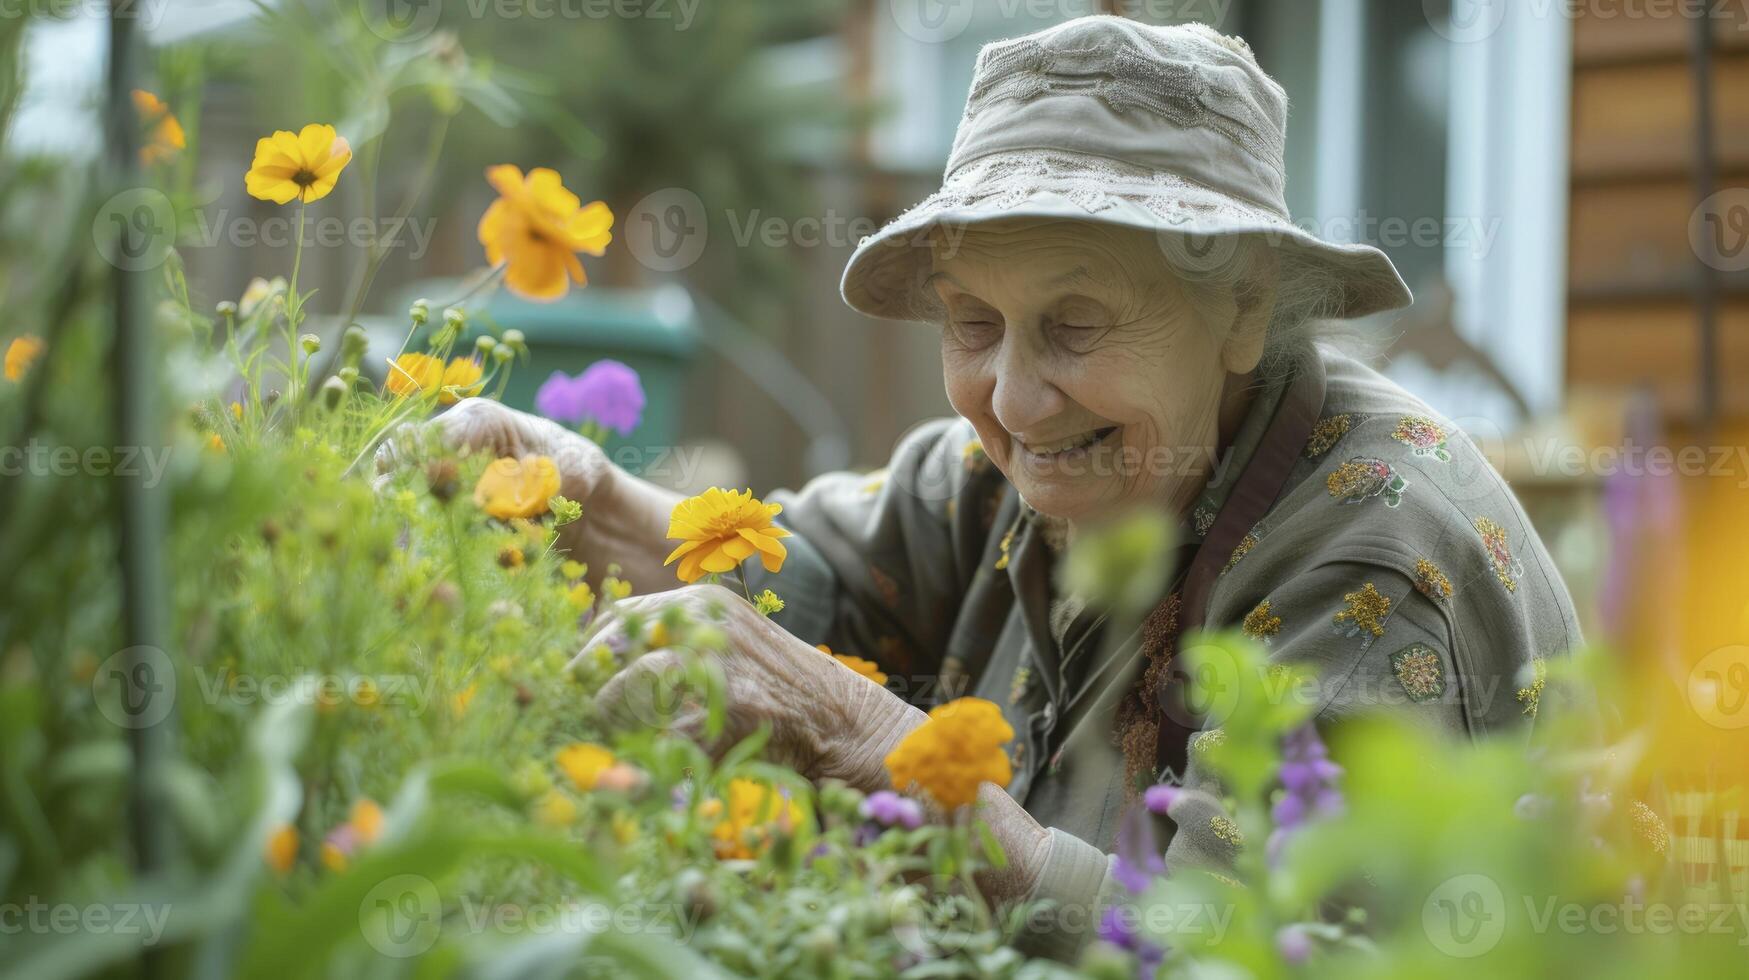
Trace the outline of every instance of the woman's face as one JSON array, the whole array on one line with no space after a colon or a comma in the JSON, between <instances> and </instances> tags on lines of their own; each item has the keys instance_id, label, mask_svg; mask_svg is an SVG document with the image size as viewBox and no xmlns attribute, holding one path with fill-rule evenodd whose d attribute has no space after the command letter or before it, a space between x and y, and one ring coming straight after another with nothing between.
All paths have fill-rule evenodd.
<instances>
[{"instance_id":1,"label":"woman's face","mask_svg":"<svg viewBox=\"0 0 1749 980\"><path fill-rule=\"evenodd\" d=\"M942 342L945 389L954 409L973 424L987 454L1034 510L1076 522L1139 504L1186 510L1206 480L1219 440L1223 394L1230 374L1247 374L1257 363L1264 331L1226 322L1211 325L1187 300L1183 283L1169 269L1152 233L1093 223L1060 222L993 222L969 227L955 249L938 248L931 283L945 306Z\"/></svg>"}]
</instances>

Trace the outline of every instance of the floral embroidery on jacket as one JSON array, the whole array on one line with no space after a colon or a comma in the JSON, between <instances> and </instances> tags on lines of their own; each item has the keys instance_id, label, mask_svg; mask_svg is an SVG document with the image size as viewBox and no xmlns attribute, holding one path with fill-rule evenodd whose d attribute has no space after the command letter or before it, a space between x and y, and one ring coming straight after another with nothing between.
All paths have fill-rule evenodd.
<instances>
[{"instance_id":1,"label":"floral embroidery on jacket","mask_svg":"<svg viewBox=\"0 0 1749 980\"><path fill-rule=\"evenodd\" d=\"M1417 590L1432 599L1441 600L1449 598L1453 590L1449 578L1430 560L1423 558L1417 560L1415 567L1414 583Z\"/></svg>"},{"instance_id":2,"label":"floral embroidery on jacket","mask_svg":"<svg viewBox=\"0 0 1749 980\"><path fill-rule=\"evenodd\" d=\"M1352 416L1345 414L1339 414L1319 421L1314 427L1304 450L1304 456L1309 459L1314 459L1329 451L1348 431L1352 422Z\"/></svg>"},{"instance_id":3,"label":"floral embroidery on jacket","mask_svg":"<svg viewBox=\"0 0 1749 980\"><path fill-rule=\"evenodd\" d=\"M1477 517L1473 523L1487 551L1497 579L1510 591L1516 591L1517 580L1522 573L1522 565L1512 555L1508 541L1507 531L1499 524L1487 517Z\"/></svg>"},{"instance_id":4,"label":"floral embroidery on jacket","mask_svg":"<svg viewBox=\"0 0 1749 980\"><path fill-rule=\"evenodd\" d=\"M1009 529L1002 538L999 543L1000 554L993 567L997 570L1004 570L1009 566L1010 558L1010 551L1018 525Z\"/></svg>"},{"instance_id":5,"label":"floral embroidery on jacket","mask_svg":"<svg viewBox=\"0 0 1749 980\"><path fill-rule=\"evenodd\" d=\"M1445 685L1443 666L1436 652L1424 644L1414 644L1392 655L1390 661L1394 673L1410 699L1418 703L1436 699L1444 693Z\"/></svg>"},{"instance_id":6,"label":"floral embroidery on jacket","mask_svg":"<svg viewBox=\"0 0 1749 980\"><path fill-rule=\"evenodd\" d=\"M1235 823L1226 816L1217 815L1210 818L1210 827L1215 836L1221 840L1236 847L1242 846L1244 842L1243 834Z\"/></svg>"},{"instance_id":7,"label":"floral embroidery on jacket","mask_svg":"<svg viewBox=\"0 0 1749 980\"><path fill-rule=\"evenodd\" d=\"M1282 623L1281 617L1271 615L1271 602L1266 599L1257 605L1242 621L1242 631L1245 635L1267 643L1271 637L1279 633Z\"/></svg>"},{"instance_id":8,"label":"floral embroidery on jacket","mask_svg":"<svg viewBox=\"0 0 1749 980\"><path fill-rule=\"evenodd\" d=\"M1383 497L1387 505L1393 508L1399 506L1408 484L1389 463L1373 457L1357 456L1337 467L1327 478L1326 485L1330 496L1346 504L1357 504L1376 497Z\"/></svg>"},{"instance_id":9,"label":"floral embroidery on jacket","mask_svg":"<svg viewBox=\"0 0 1749 980\"><path fill-rule=\"evenodd\" d=\"M1234 550L1223 570L1223 574L1233 569L1258 543L1257 538L1252 534L1247 534Z\"/></svg>"},{"instance_id":10,"label":"floral embroidery on jacket","mask_svg":"<svg viewBox=\"0 0 1749 980\"><path fill-rule=\"evenodd\" d=\"M1517 690L1516 698L1523 705L1522 713L1534 718L1538 713L1540 706L1540 697L1545 687L1547 668L1543 657L1534 657L1530 665L1531 681L1529 685Z\"/></svg>"},{"instance_id":11,"label":"floral embroidery on jacket","mask_svg":"<svg viewBox=\"0 0 1749 980\"><path fill-rule=\"evenodd\" d=\"M1391 610L1391 600L1379 592L1373 583L1367 582L1360 591L1347 593L1344 597L1346 608L1337 612L1333 617L1333 622L1339 633L1351 637L1364 634L1363 648L1385 633L1383 622Z\"/></svg>"},{"instance_id":12,"label":"floral embroidery on jacket","mask_svg":"<svg viewBox=\"0 0 1749 980\"><path fill-rule=\"evenodd\" d=\"M1429 417L1417 415L1407 415L1400 419L1392 434L1393 438L1409 447L1416 456L1433 458L1449 463L1451 456L1446 446L1447 434L1443 426Z\"/></svg>"}]
</instances>

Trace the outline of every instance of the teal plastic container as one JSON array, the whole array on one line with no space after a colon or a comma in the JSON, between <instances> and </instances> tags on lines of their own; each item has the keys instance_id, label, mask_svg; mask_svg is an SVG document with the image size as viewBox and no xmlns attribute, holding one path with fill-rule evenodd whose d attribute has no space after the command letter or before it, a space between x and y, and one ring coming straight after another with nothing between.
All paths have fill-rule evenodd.
<instances>
[{"instance_id":1,"label":"teal plastic container","mask_svg":"<svg viewBox=\"0 0 1749 980\"><path fill-rule=\"evenodd\" d=\"M523 300L501 289L484 299L471 299L464 304L470 319L469 339L480 335L482 326L521 330L529 347L529 361L518 360L501 400L512 407L533 412L535 392L556 370L574 376L599 359L609 358L623 362L639 373L647 400L640 425L627 437L612 435L604 447L615 461L637 473L658 460L658 455L677 441L685 409L686 375L698 351L699 336L697 307L683 288L671 285L651 289L623 290L593 286L573 290L563 299L546 304ZM423 296L434 303L461 293L465 288L453 279L417 283L406 292L404 306ZM441 323L442 308L431 309L433 323Z\"/></svg>"}]
</instances>

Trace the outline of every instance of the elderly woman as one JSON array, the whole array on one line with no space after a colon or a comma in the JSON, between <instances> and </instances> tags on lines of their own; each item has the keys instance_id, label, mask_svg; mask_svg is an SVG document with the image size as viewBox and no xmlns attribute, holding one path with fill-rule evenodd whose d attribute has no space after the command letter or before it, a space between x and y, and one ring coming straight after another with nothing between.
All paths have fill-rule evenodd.
<instances>
[{"instance_id":1,"label":"elderly woman","mask_svg":"<svg viewBox=\"0 0 1749 980\"><path fill-rule=\"evenodd\" d=\"M629 608L728 605L726 671L732 734L770 725L772 753L806 773L872 790L888 784L881 760L923 718L922 705L969 693L996 703L1014 729L1011 783L982 786L982 813L1005 846L1011 864L979 883L994 898L1050 898L1083 915L1035 942L1062 953L1084 939L1109 886L1106 851L1136 786L1165 780L1186 786L1170 809L1168 863L1222 863L1241 844L1198 770L1195 722L1169 666L1178 633L1194 628L1237 628L1267 644L1273 662L1315 666L1321 723L1385 705L1471 737L1530 721L1538 705L1520 674L1579 642L1574 614L1558 574L1512 494L1462 433L1377 373L1315 342L1314 324L1400 308L1411 298L1389 261L1374 248L1328 244L1289 223L1283 199L1284 95L1240 41L1197 26L1162 28L1095 16L983 50L941 191L860 246L843 276L846 302L869 315L937 324L946 392L959 417L921 426L901 443L883 474L830 473L779 499L792 537L781 573L761 579L789 601L774 623L722 588L693 586L630 599ZM568 544L595 569L617 560L641 588L673 579L663 565L674 495L618 470L580 437L486 400L461 403L440 422L451 442L561 459L565 494L585 504ZM1056 593L1051 569L1078 526L1139 506L1157 508L1181 523L1176 578L1134 643L1101 642L1103 621L1077 596ZM624 671L600 695L611 711L670 661L657 652ZM872 660L893 678L885 689L816 651L815 643Z\"/></svg>"}]
</instances>

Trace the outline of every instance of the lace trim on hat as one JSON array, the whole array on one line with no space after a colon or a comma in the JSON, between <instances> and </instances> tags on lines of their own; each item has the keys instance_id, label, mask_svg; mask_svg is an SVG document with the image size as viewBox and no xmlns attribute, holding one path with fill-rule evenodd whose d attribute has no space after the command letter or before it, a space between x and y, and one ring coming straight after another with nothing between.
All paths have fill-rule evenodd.
<instances>
[{"instance_id":1,"label":"lace trim on hat","mask_svg":"<svg viewBox=\"0 0 1749 980\"><path fill-rule=\"evenodd\" d=\"M1260 118L1256 107L1246 94L1229 86L1199 63L1154 58L1128 47L1114 49L1052 49L1033 39L1021 39L1006 45L989 47L983 56L964 112L967 120L999 101L1031 101L1047 94L1078 93L1097 97L1119 116L1137 110L1158 114L1180 127L1208 129L1226 136L1280 173L1284 168L1284 145L1276 128Z\"/></svg>"}]
</instances>

